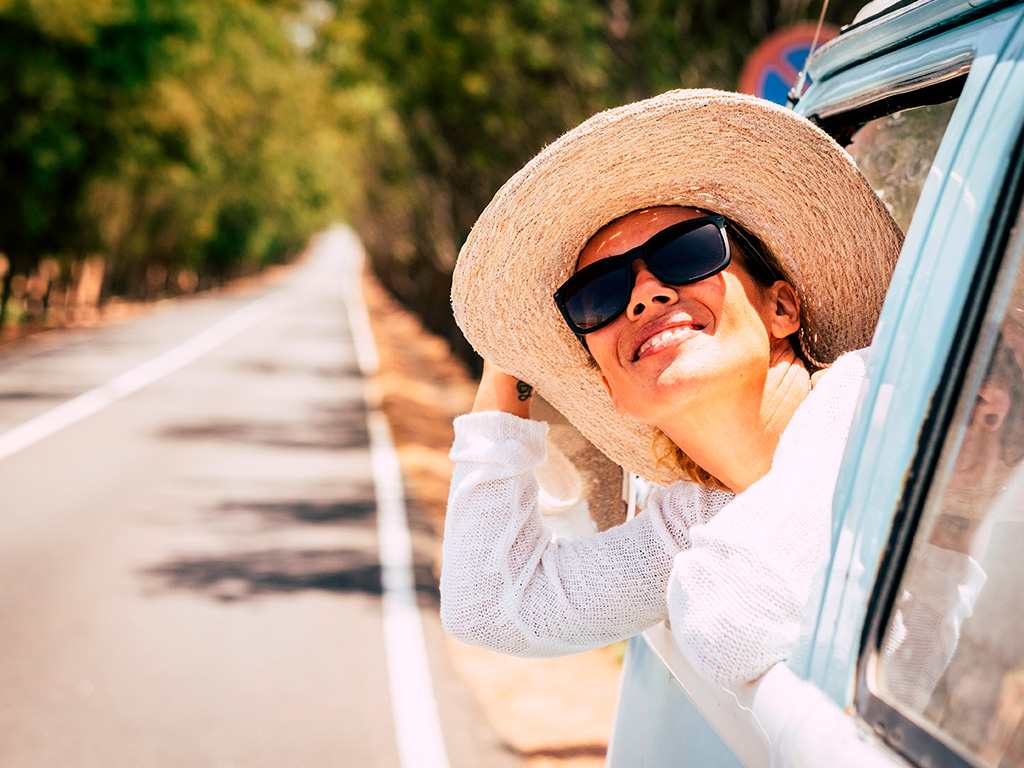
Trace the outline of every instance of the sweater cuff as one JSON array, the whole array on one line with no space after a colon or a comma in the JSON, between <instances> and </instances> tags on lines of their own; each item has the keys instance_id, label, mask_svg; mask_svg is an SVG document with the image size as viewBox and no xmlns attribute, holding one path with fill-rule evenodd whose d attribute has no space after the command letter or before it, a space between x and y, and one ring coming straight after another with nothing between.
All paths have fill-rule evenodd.
<instances>
[{"instance_id":1,"label":"sweater cuff","mask_svg":"<svg viewBox=\"0 0 1024 768\"><path fill-rule=\"evenodd\" d=\"M952 581L960 585L965 586L975 592L979 592L986 580L986 574L979 564L974 558L967 554L943 548L926 541L921 550L924 567L934 573L946 573Z\"/></svg>"},{"instance_id":2,"label":"sweater cuff","mask_svg":"<svg viewBox=\"0 0 1024 768\"><path fill-rule=\"evenodd\" d=\"M473 461L492 454L495 448L510 441L521 446L538 464L543 462L546 456L547 423L521 418L501 411L488 411L461 415L454 420L455 440L450 453L450 458L455 461Z\"/></svg>"},{"instance_id":3,"label":"sweater cuff","mask_svg":"<svg viewBox=\"0 0 1024 768\"><path fill-rule=\"evenodd\" d=\"M964 616L970 616L978 596L987 579L985 572L977 561L967 554L942 548L925 541L916 561L908 570L902 587L913 595L916 600L940 612L946 612L951 605L958 605Z\"/></svg>"}]
</instances>

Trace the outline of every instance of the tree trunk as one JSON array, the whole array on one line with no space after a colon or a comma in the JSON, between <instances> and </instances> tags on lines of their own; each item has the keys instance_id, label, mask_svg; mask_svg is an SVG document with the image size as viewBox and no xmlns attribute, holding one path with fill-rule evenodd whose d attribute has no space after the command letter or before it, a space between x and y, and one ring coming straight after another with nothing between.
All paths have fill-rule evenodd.
<instances>
[{"instance_id":1,"label":"tree trunk","mask_svg":"<svg viewBox=\"0 0 1024 768\"><path fill-rule=\"evenodd\" d=\"M0 286L0 331L6 326L7 320L7 310L12 291L13 270L9 267L2 279L2 286Z\"/></svg>"}]
</instances>

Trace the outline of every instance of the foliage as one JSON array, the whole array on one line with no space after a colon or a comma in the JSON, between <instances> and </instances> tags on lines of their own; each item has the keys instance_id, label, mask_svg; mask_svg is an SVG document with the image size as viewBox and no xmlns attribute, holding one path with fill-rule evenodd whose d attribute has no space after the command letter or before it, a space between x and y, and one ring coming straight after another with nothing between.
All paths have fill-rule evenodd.
<instances>
[{"instance_id":1,"label":"foliage","mask_svg":"<svg viewBox=\"0 0 1024 768\"><path fill-rule=\"evenodd\" d=\"M758 40L782 24L815 15L805 0L445 0L0 0L0 225L0 318L31 309L28 294L45 310L53 289L102 274L102 292L142 297L195 288L290 257L318 227L345 216L355 223L383 282L456 345L463 343L451 320L447 294L457 250L477 216L501 184L548 141L603 108L680 86L733 87L744 57ZM854 0L833 2L833 21L850 20Z\"/></svg>"},{"instance_id":2,"label":"foliage","mask_svg":"<svg viewBox=\"0 0 1024 768\"><path fill-rule=\"evenodd\" d=\"M295 51L278 18L253 5L219 4L193 8L197 40L178 53L173 72L152 82L146 100L139 108L116 116L122 147L115 166L92 182L86 202L91 219L103 222L102 249L111 256L114 284L135 294L155 263L167 275L184 268L209 278L232 275L280 261L299 251L310 234L339 216L344 193L343 145L331 118L333 104L320 72Z\"/></svg>"},{"instance_id":3,"label":"foliage","mask_svg":"<svg viewBox=\"0 0 1024 768\"><path fill-rule=\"evenodd\" d=\"M759 40L778 27L814 14L809 0L764 0L742 3L731 0L456 0L440 4L417 0L350 0L339 4L334 27L343 29L348 47L358 47L362 81L377 85L381 108L369 113L362 129L361 204L353 214L381 280L464 353L464 342L451 320L447 297L456 254L476 217L502 183L543 146L596 111L678 87L734 87L745 57ZM356 80L350 57L345 66L335 68L341 82ZM833 5L838 13L852 15L852 2L841 0ZM339 39L324 38L325 61Z\"/></svg>"},{"instance_id":4,"label":"foliage","mask_svg":"<svg viewBox=\"0 0 1024 768\"><path fill-rule=\"evenodd\" d=\"M315 66L291 38L288 21L298 4L170 0L4 0L0 8L0 110L7 118L0 129L0 250L7 264L2 304L6 307L17 277L35 274L45 257L56 257L65 283L90 254L101 253L106 264L105 291L140 297L200 285L281 260L299 251L310 234L339 217L352 180L340 169L349 150L337 128L338 110L323 67Z\"/></svg>"},{"instance_id":5,"label":"foliage","mask_svg":"<svg viewBox=\"0 0 1024 768\"><path fill-rule=\"evenodd\" d=\"M6 73L0 86L0 111L6 116L0 131L0 160L4 169L0 186L0 247L11 263L4 282L3 305L7 302L13 275L33 269L44 254L58 252L78 244L84 235L79 207L85 185L96 172L110 163L115 137L109 117L118 110L131 107L146 79L160 67L159 40L179 24L171 7L163 7L157 16L140 15L117 3L64 3L17 0L7 3L0 18L0 71Z\"/></svg>"},{"instance_id":6,"label":"foliage","mask_svg":"<svg viewBox=\"0 0 1024 768\"><path fill-rule=\"evenodd\" d=\"M500 184L520 166L524 157L605 102L601 95L608 63L601 10L588 0L454 0L442 4L408 0L366 0L336 19L342 34L357 28L362 79L375 84L380 104L363 124L362 198L355 221L383 283L415 307L431 327L446 333L454 344L462 340L451 324L447 293L458 247L477 215Z\"/></svg>"}]
</instances>

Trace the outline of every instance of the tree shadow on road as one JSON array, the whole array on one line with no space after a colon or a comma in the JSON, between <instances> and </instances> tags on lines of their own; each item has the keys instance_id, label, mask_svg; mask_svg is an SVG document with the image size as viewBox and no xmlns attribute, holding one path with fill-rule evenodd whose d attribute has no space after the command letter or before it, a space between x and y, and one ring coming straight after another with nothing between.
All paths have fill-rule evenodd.
<instances>
[{"instance_id":1,"label":"tree shadow on road","mask_svg":"<svg viewBox=\"0 0 1024 768\"><path fill-rule=\"evenodd\" d=\"M17 401L54 400L61 401L72 398L75 394L64 391L47 391L43 390L25 391L17 390L0 393L0 402L9 401Z\"/></svg>"},{"instance_id":2,"label":"tree shadow on road","mask_svg":"<svg viewBox=\"0 0 1024 768\"><path fill-rule=\"evenodd\" d=\"M506 750L520 757L529 759L570 760L584 758L605 758L607 751L607 744L599 742L575 744L561 746L550 746L522 749L506 744Z\"/></svg>"},{"instance_id":3,"label":"tree shadow on road","mask_svg":"<svg viewBox=\"0 0 1024 768\"><path fill-rule=\"evenodd\" d=\"M204 510L191 523L220 543L217 551L185 551L142 569L143 591L150 596L170 591L189 591L223 602L228 602L313 591L342 594L359 593L375 597L382 595L381 569L375 535L377 507L372 483L364 482L349 486L327 498L264 499L223 499ZM437 582L428 558L420 554L413 569L416 588L423 601L437 605L439 601ZM268 536L275 546L267 549Z\"/></svg>"},{"instance_id":4,"label":"tree shadow on road","mask_svg":"<svg viewBox=\"0 0 1024 768\"><path fill-rule=\"evenodd\" d=\"M191 424L181 424L162 430L159 434L160 439L208 441L255 444L272 448L328 450L335 451L369 447L369 440L365 411L362 407L343 407L333 404L319 404L301 419L291 418L277 420L269 419L259 421L222 419Z\"/></svg>"},{"instance_id":5,"label":"tree shadow on road","mask_svg":"<svg viewBox=\"0 0 1024 768\"><path fill-rule=\"evenodd\" d=\"M239 370L261 376L276 376L309 377L317 379L334 379L357 378L363 376L355 360L347 364L325 365L303 365L288 363L272 362L262 358L249 361L234 362L230 367L234 370Z\"/></svg>"},{"instance_id":6,"label":"tree shadow on road","mask_svg":"<svg viewBox=\"0 0 1024 768\"><path fill-rule=\"evenodd\" d=\"M373 499L373 490L371 486L365 490L361 498L349 501L283 501L279 502L261 501L226 501L217 506L217 514L237 512L255 515L267 526L276 526L296 523L317 525L348 522L365 521L372 522L377 507Z\"/></svg>"},{"instance_id":7,"label":"tree shadow on road","mask_svg":"<svg viewBox=\"0 0 1024 768\"><path fill-rule=\"evenodd\" d=\"M362 593L373 596L382 595L381 566L371 553L358 549L302 550L280 548L207 557L197 556L185 557L145 570L144 574L150 581L150 592L161 590L185 590L224 602L247 600L274 595L285 595L308 591L339 593ZM418 565L413 569L418 593L434 603L438 598L428 565Z\"/></svg>"}]
</instances>

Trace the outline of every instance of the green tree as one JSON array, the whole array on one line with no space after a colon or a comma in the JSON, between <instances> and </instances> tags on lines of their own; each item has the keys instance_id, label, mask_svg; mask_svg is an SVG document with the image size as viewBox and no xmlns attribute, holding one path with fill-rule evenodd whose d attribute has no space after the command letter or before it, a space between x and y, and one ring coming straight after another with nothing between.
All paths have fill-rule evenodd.
<instances>
[{"instance_id":1,"label":"green tree","mask_svg":"<svg viewBox=\"0 0 1024 768\"><path fill-rule=\"evenodd\" d=\"M92 183L89 197L91 214L104 225L104 246L111 259L113 283L123 292L138 294L165 287L152 282L153 264L162 267L155 274L169 276L185 268L211 281L253 271L297 253L312 233L337 218L351 180L344 168L346 149L337 127L336 107L322 73L291 41L278 11L251 3L194 5L196 36L179 55L175 67L153 83L143 108L118 115L123 148L115 166Z\"/></svg>"},{"instance_id":2,"label":"green tree","mask_svg":"<svg viewBox=\"0 0 1024 768\"><path fill-rule=\"evenodd\" d=\"M106 264L106 291L140 298L185 286L173 279L185 271L201 284L252 271L298 252L312 233L337 217L354 181L346 166L352 149L339 127L342 101L327 82L328 68L312 59L296 38L296 25L307 5L297 0L257 3L247 0L0 0L0 106L6 119L0 128L0 251L8 258L0 315L2 323L14 278L35 272L43 256L58 258L70 275L72 264L93 253L102 255Z\"/></svg>"},{"instance_id":3,"label":"green tree","mask_svg":"<svg viewBox=\"0 0 1024 768\"><path fill-rule=\"evenodd\" d=\"M373 0L348 7L338 23L349 46L358 45L356 60L363 76L378 87L379 108L364 114L363 197L355 218L377 272L390 289L415 307L430 327L446 335L454 345L465 344L451 322L447 297L457 250L479 212L502 183L533 152L608 101L605 89L609 59L601 9L588 0L457 0L442 4L402 0ZM350 86L354 78L350 71L340 79Z\"/></svg>"},{"instance_id":4,"label":"green tree","mask_svg":"<svg viewBox=\"0 0 1024 768\"><path fill-rule=\"evenodd\" d=\"M159 2L72 2L9 0L0 6L0 112L6 116L0 128L0 249L10 262L0 295L0 323L5 315L13 275L33 271L43 255L75 249L89 250L91 226L82 218L81 199L90 177L111 163L118 143L110 118L116 110L132 108L148 80L163 62L163 41L183 28L174 0Z\"/></svg>"}]
</instances>

